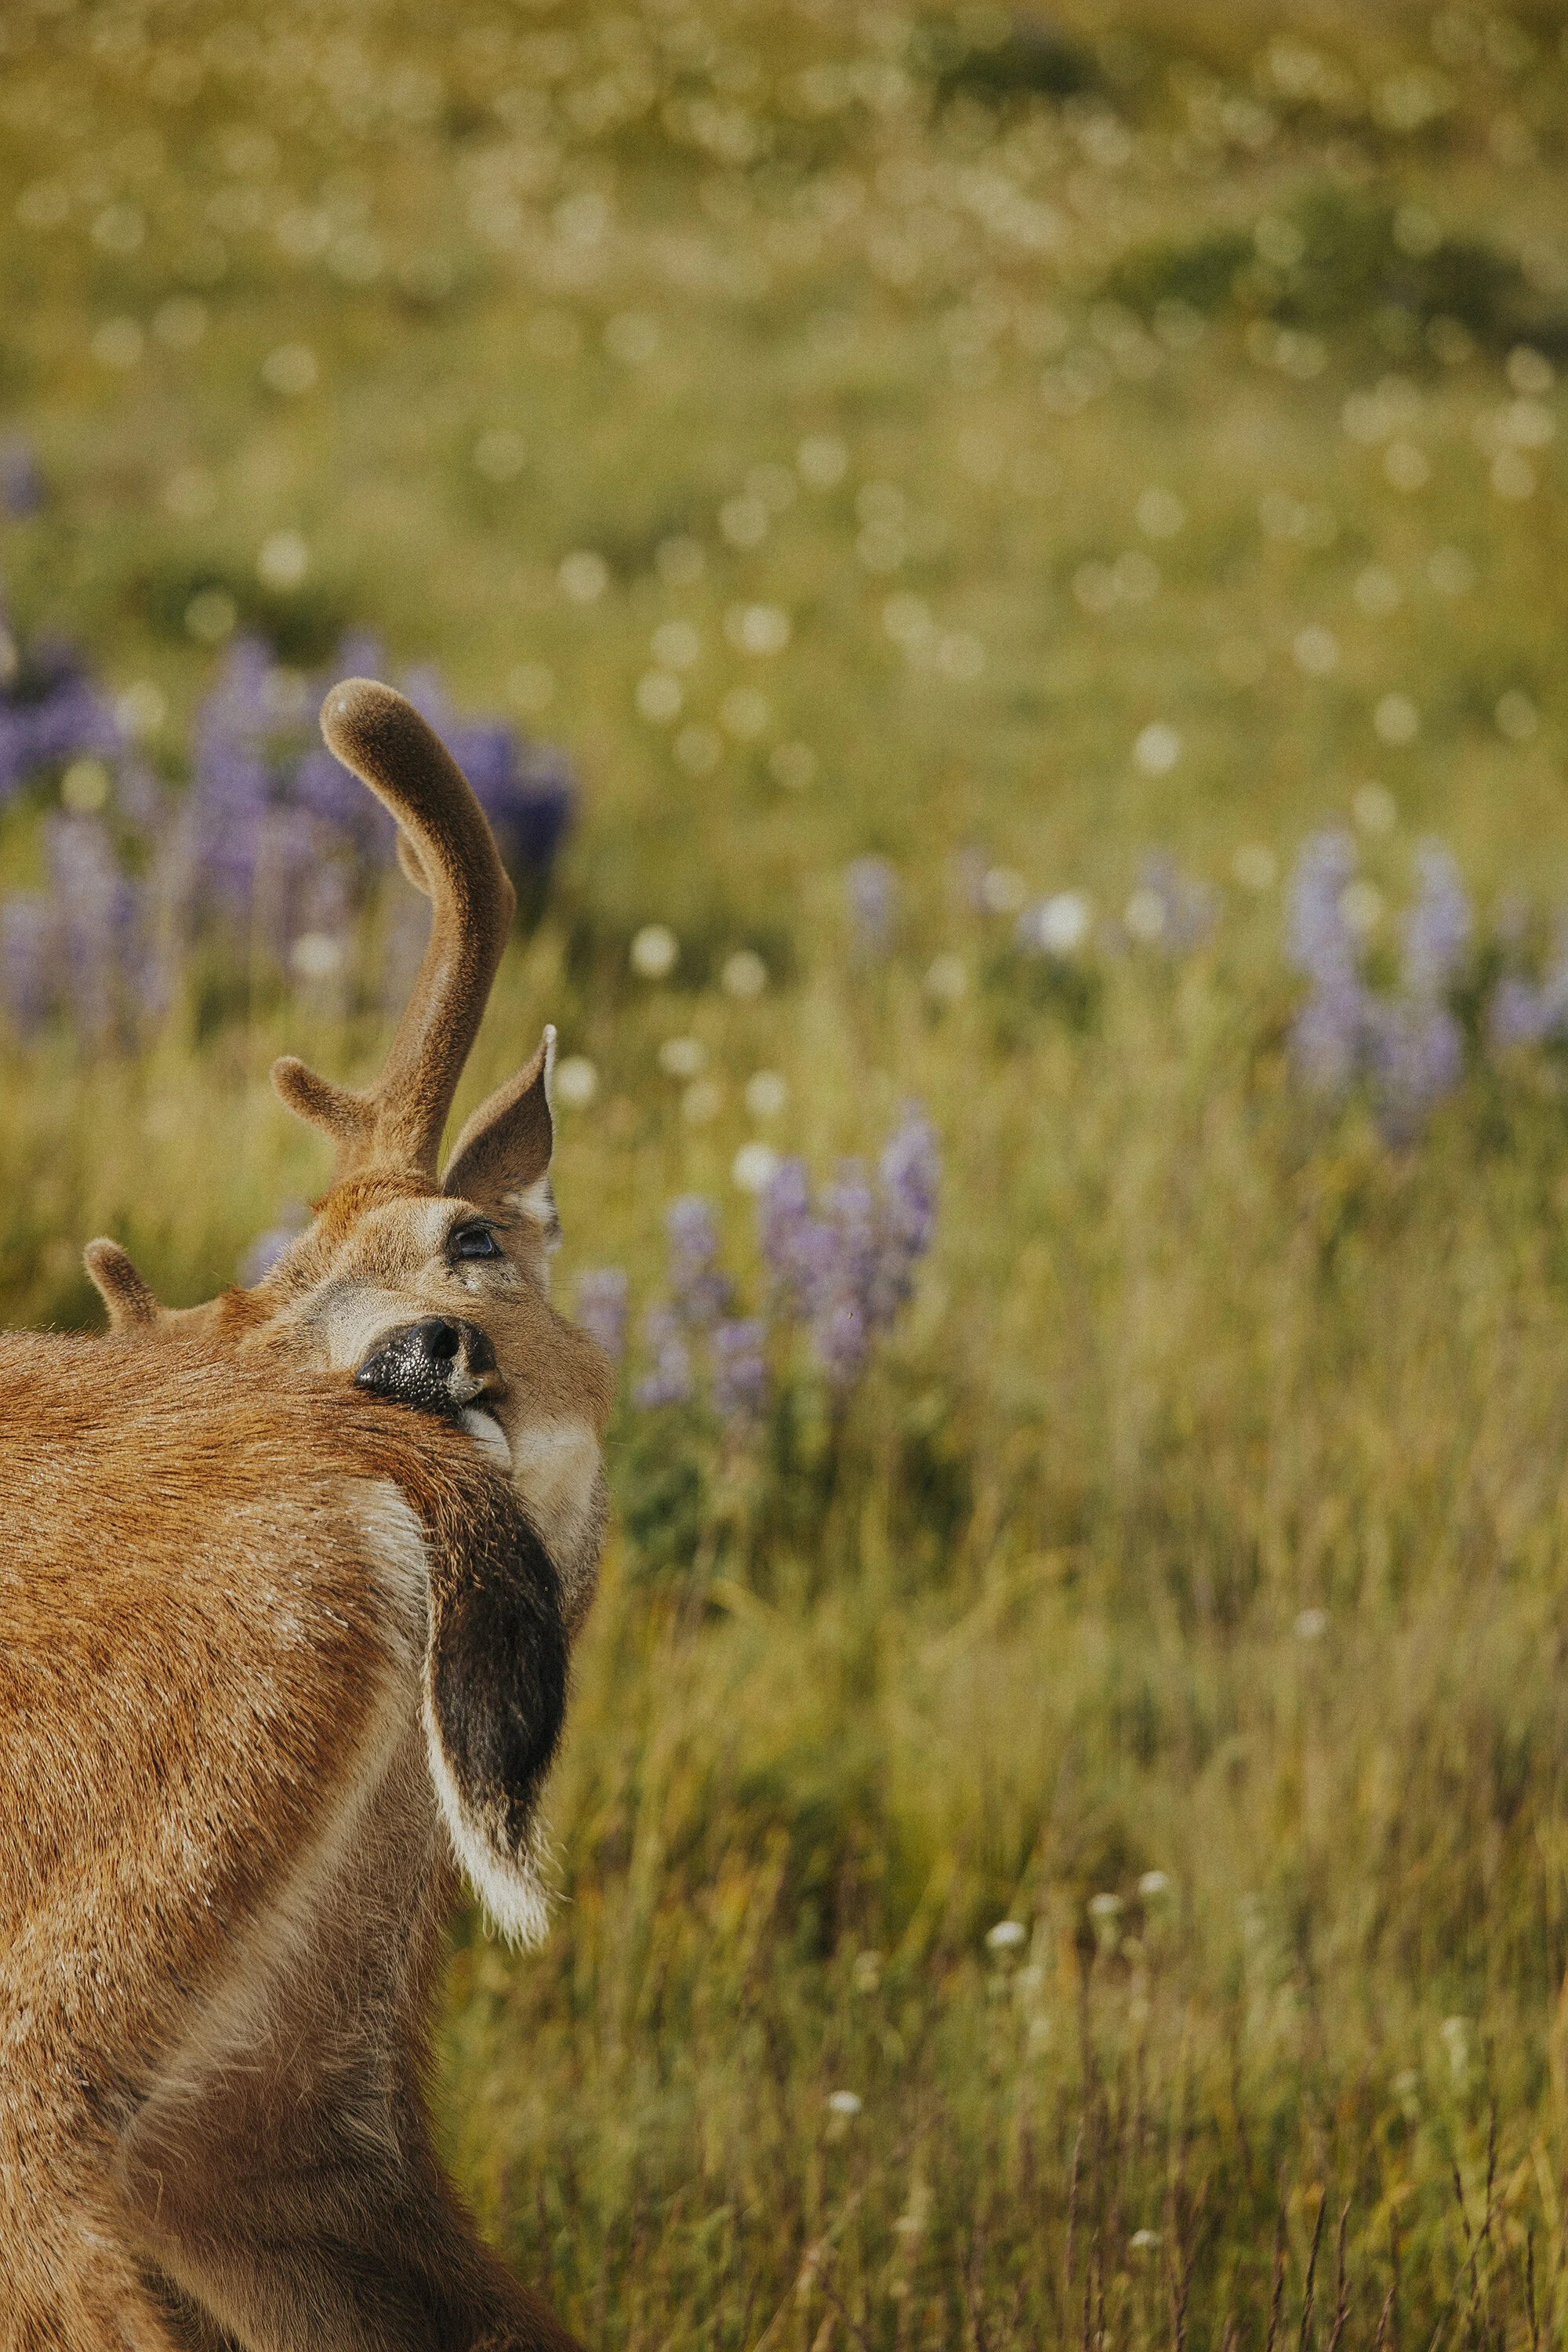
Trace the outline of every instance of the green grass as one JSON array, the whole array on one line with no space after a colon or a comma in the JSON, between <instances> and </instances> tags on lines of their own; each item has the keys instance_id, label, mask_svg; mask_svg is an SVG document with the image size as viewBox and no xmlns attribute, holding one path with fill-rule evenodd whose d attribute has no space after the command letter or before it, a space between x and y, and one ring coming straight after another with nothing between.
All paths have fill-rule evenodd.
<instances>
[{"instance_id":1,"label":"green grass","mask_svg":"<svg viewBox=\"0 0 1568 2352\"><path fill-rule=\"evenodd\" d=\"M913 1308L841 1423L801 1384L793 1473L621 1417L615 1444L627 1528L613 1537L552 1811L563 1904L544 1953L517 1959L461 1923L442 2044L445 2127L483 2220L593 2344L730 2347L1527 2344L1568 2334L1568 1583L1564 1580L1568 1157L1561 1063L1477 1064L1408 1153L1292 1087L1279 892L1237 883L1237 849L1293 850L1375 779L1398 816L1364 855L1397 908L1420 833L1452 845L1489 933L1499 897L1568 898L1561 452L1531 442L1493 478L1514 336L1563 345L1565 69L1556 15L1364 10L1297 31L1266 7L1064 10L1073 95L1029 94L1035 55L996 16L783 6L273 9L259 20L184 8L9 10L0 34L0 403L41 452L49 501L0 532L13 622L70 629L117 686L159 688L150 753L174 777L215 656L186 630L191 595L219 583L293 661L323 661L345 619L572 747L586 803L552 911L510 955L461 1109L555 1021L601 1085L561 1126L562 1297L584 1266L624 1263L639 1306L658 1291L668 1200L710 1192L746 1266L752 1210L730 1179L755 1069L790 1084L768 1138L826 1173L922 1099L945 1152L942 1231ZM320 1189L323 1160L264 1087L283 1045L344 1076L374 1064L374 1021L334 1026L283 997L196 1042L184 1017L141 1058L90 1063L64 1038L5 1051L0 1295L13 1321L89 1322L79 1242L119 1232L167 1298L209 1294L282 1199ZM973 913L952 883L962 850L1117 914L1152 844L1224 893L1215 936L1189 958L1097 957L1086 998L1036 1001L1008 964L1009 918ZM903 903L891 960L857 965L842 918L842 866L867 850L896 862ZM699 1569L670 1567L647 1496L661 1444L697 1468ZM680 617L701 633L677 721L638 716L654 628ZM670 1035L700 1037L721 1092L700 1123L655 1059ZM632 979L626 942L655 919L683 942L670 984ZM790 614L784 651L737 652L724 615L752 602ZM310 548L298 592L265 589L257 553L281 529ZM0 832L0 868L26 876L48 778ZM750 942L774 982L747 1005L712 976ZM562 559L591 550L608 568L596 599L562 592ZM843 443L844 478L815 486L796 455L812 436ZM1175 764L1147 774L1132 747L1152 722L1180 731ZM963 958L968 992L944 1005L925 984L936 954ZM312 386L282 394L268 355L303 343ZM1331 631L1338 663L1303 672L1292 649L1305 628ZM1345 404L1394 375L1370 441ZM522 464L499 482L474 462L505 431ZM1376 731L1389 694L1419 713L1409 742ZM1173 535L1139 523L1150 489L1180 502ZM1507 693L1529 698L1534 732L1499 727Z\"/></svg>"}]
</instances>

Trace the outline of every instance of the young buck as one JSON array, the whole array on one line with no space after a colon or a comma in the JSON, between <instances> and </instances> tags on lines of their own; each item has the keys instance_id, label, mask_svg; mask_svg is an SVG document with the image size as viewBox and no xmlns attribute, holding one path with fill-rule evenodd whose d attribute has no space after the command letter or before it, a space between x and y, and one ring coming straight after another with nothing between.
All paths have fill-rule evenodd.
<instances>
[{"instance_id":1,"label":"young buck","mask_svg":"<svg viewBox=\"0 0 1568 2352\"><path fill-rule=\"evenodd\" d=\"M353 1094L285 1059L272 1074L283 1099L333 1137L338 1164L312 1223L259 1285L184 1312L162 1308L118 1245L94 1243L88 1262L111 1315L109 1341L5 1337L0 1423L11 1475L0 1544L0 2346L5 2351L521 2352L569 2340L482 2248L439 2176L422 2094L429 2005L456 1861L506 1931L528 1938L542 1927L536 1804L563 1717L569 1645L591 1600L605 1517L600 1442L611 1386L603 1352L548 1305L551 1032L529 1066L475 1111L438 1174L439 1141L503 947L514 902L486 822L461 774L411 706L385 688L357 680L333 690L321 715L326 740L397 817L401 862L432 900L432 932L414 992L375 1087Z\"/></svg>"}]
</instances>

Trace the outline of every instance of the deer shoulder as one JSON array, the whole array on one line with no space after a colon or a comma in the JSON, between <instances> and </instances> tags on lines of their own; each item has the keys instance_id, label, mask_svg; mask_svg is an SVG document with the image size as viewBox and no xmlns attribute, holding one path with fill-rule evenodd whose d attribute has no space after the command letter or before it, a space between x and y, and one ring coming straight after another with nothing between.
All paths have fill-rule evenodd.
<instances>
[{"instance_id":1,"label":"deer shoulder","mask_svg":"<svg viewBox=\"0 0 1568 2352\"><path fill-rule=\"evenodd\" d=\"M233 1357L199 1346L142 1351L10 1335L0 1345L0 1430L7 1504L0 1526L0 2039L24 2038L27 2065L8 2070L0 2135L0 2252L22 2268L41 2256L53 2295L81 2269L126 2263L241 2333L267 2288L216 2292L204 2246L288 2228L303 2240L390 2192L444 2217L449 2202L428 2159L419 2089L426 2013L456 1852L509 1928L527 1933L542 1924L533 1813L564 1708L567 1640L557 1577L512 1488L462 1431L307 1371L274 1367L265 1382L237 1380ZM450 2263L479 2298L510 2294L452 2209ZM339 2213L323 2216L318 2199L336 2168ZM371 2301L384 2247L362 2257Z\"/></svg>"}]
</instances>

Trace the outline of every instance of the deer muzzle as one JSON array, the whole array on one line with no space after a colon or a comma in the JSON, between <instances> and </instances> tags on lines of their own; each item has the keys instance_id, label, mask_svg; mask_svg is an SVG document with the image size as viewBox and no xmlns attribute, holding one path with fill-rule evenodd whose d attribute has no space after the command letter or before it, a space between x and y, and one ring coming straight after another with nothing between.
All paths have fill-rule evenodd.
<instances>
[{"instance_id":1,"label":"deer muzzle","mask_svg":"<svg viewBox=\"0 0 1568 2352\"><path fill-rule=\"evenodd\" d=\"M467 1409L499 1397L503 1388L493 1347L488 1336L469 1321L434 1316L381 1335L353 1374L357 1386L416 1409L457 1420Z\"/></svg>"}]
</instances>

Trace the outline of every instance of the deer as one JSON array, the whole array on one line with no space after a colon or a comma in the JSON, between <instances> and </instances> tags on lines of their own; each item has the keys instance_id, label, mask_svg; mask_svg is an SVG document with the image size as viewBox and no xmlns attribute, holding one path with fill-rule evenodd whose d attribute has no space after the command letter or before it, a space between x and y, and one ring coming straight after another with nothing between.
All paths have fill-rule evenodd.
<instances>
[{"instance_id":1,"label":"deer","mask_svg":"<svg viewBox=\"0 0 1568 2352\"><path fill-rule=\"evenodd\" d=\"M605 1352L550 1303L552 1036L466 1121L443 1165L440 1143L509 933L515 901L486 820L458 768L414 708L386 686L357 678L332 689L321 716L326 742L395 815L403 870L431 898L431 933L413 990L375 1084L352 1091L285 1056L271 1074L281 1100L332 1139L334 1171L310 1223L260 1281L188 1309L163 1307L120 1244L101 1238L85 1255L110 1316L104 1337L0 1336L0 1456L11 1468L0 1545L0 2348L12 2352L568 2352L572 2337L482 2243L434 2156L425 2082L443 1933L461 1873L502 1933L532 1943L547 1922L540 1797L563 1723L572 1646L593 1597L607 1509L602 1448L614 1381Z\"/></svg>"}]
</instances>

